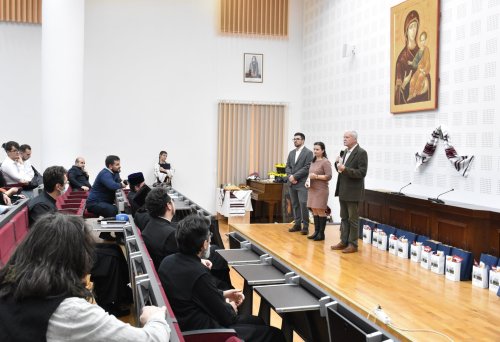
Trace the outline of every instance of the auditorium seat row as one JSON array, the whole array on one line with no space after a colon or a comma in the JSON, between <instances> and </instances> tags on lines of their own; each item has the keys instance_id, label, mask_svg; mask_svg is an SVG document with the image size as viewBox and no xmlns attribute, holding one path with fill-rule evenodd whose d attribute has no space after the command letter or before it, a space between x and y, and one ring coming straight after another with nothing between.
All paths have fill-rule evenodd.
<instances>
[{"instance_id":1,"label":"auditorium seat row","mask_svg":"<svg viewBox=\"0 0 500 342\"><path fill-rule=\"evenodd\" d=\"M6 264L15 249L25 237L28 232L29 221L28 218L28 210L27 205L28 199L25 199L11 208L5 213L0 216L0 267Z\"/></svg>"},{"instance_id":2,"label":"auditorium seat row","mask_svg":"<svg viewBox=\"0 0 500 342\"><path fill-rule=\"evenodd\" d=\"M176 210L176 215L175 219L180 220L186 216L190 214L195 214L205 219L210 228L212 235L212 243L216 244L219 248L224 248L224 246L221 235L220 235L217 217L206 210L187 197L170 186L167 187L169 195L173 198L183 201L186 206L190 208L189 210Z\"/></svg>"},{"instance_id":3,"label":"auditorium seat row","mask_svg":"<svg viewBox=\"0 0 500 342\"><path fill-rule=\"evenodd\" d=\"M306 341L330 342L335 341L388 341L396 339L388 333L356 312L347 305L310 281L297 271L286 265L239 233L232 231L229 235L230 249L217 251L244 280L245 306L240 307L240 313L251 313L253 291L260 295L261 300L258 314L266 323L270 323L270 310L274 310L282 319L282 330L287 342L293 342L293 331Z\"/></svg>"},{"instance_id":4,"label":"auditorium seat row","mask_svg":"<svg viewBox=\"0 0 500 342\"><path fill-rule=\"evenodd\" d=\"M195 342L236 342L240 341L236 336L236 332L232 329L214 329L183 332L180 328L158 276L151 258L144 243L140 230L136 227L131 216L129 216L131 222L124 227L125 245L130 274L131 283L135 306L136 310L135 314L137 322L144 305L167 306L166 318L171 330L171 334L170 341L174 342L178 341Z\"/></svg>"}]
</instances>

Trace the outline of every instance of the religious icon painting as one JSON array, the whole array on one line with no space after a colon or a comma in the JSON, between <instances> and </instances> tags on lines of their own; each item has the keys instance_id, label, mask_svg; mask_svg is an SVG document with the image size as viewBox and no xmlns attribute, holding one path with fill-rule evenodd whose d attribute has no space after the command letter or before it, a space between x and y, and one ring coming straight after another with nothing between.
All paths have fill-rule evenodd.
<instances>
[{"instance_id":1,"label":"religious icon painting","mask_svg":"<svg viewBox=\"0 0 500 342\"><path fill-rule=\"evenodd\" d=\"M439 32L439 0L408 0L391 8L391 47L390 109L392 113L399 113L421 111L436 109L438 101L438 74Z\"/></svg>"}]
</instances>

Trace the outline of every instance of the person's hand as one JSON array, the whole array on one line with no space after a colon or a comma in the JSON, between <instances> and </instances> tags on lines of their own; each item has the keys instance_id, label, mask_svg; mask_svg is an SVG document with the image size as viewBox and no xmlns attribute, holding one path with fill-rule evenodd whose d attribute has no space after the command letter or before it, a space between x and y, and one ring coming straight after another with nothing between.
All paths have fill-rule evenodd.
<instances>
[{"instance_id":1,"label":"person's hand","mask_svg":"<svg viewBox=\"0 0 500 342\"><path fill-rule=\"evenodd\" d=\"M294 176L292 175L289 176L289 181L293 184L295 184L297 182Z\"/></svg>"},{"instance_id":2,"label":"person's hand","mask_svg":"<svg viewBox=\"0 0 500 342\"><path fill-rule=\"evenodd\" d=\"M212 262L210 260L206 259L201 259L201 263L206 267L209 269L213 268L212 267Z\"/></svg>"},{"instance_id":3,"label":"person's hand","mask_svg":"<svg viewBox=\"0 0 500 342\"><path fill-rule=\"evenodd\" d=\"M245 298L241 290L237 289L230 289L232 290L227 290L223 292L224 297L235 303L237 307L238 306L241 305Z\"/></svg>"},{"instance_id":4,"label":"person's hand","mask_svg":"<svg viewBox=\"0 0 500 342\"><path fill-rule=\"evenodd\" d=\"M410 70L407 75L406 71L405 74L402 85L402 88L405 88L409 82L413 72L413 70Z\"/></svg>"},{"instance_id":5,"label":"person's hand","mask_svg":"<svg viewBox=\"0 0 500 342\"><path fill-rule=\"evenodd\" d=\"M19 189L18 187L13 187L9 189L5 194L8 196L14 195L14 194L18 193Z\"/></svg>"},{"instance_id":6,"label":"person's hand","mask_svg":"<svg viewBox=\"0 0 500 342\"><path fill-rule=\"evenodd\" d=\"M337 166L337 169L339 173L342 173L345 169L345 165L341 163L340 162Z\"/></svg>"},{"instance_id":7,"label":"person's hand","mask_svg":"<svg viewBox=\"0 0 500 342\"><path fill-rule=\"evenodd\" d=\"M165 306L161 307L151 306L146 306L142 309L142 313L140 317L140 321L142 325L145 325L151 318L156 317L165 317L166 310Z\"/></svg>"},{"instance_id":8,"label":"person's hand","mask_svg":"<svg viewBox=\"0 0 500 342\"><path fill-rule=\"evenodd\" d=\"M318 175L314 173L310 173L309 176L310 179L317 179L318 177Z\"/></svg>"},{"instance_id":9,"label":"person's hand","mask_svg":"<svg viewBox=\"0 0 500 342\"><path fill-rule=\"evenodd\" d=\"M85 191L89 191L89 187L85 186L81 186L81 189Z\"/></svg>"},{"instance_id":10,"label":"person's hand","mask_svg":"<svg viewBox=\"0 0 500 342\"><path fill-rule=\"evenodd\" d=\"M305 184L305 188L310 188L310 178L307 178Z\"/></svg>"},{"instance_id":11,"label":"person's hand","mask_svg":"<svg viewBox=\"0 0 500 342\"><path fill-rule=\"evenodd\" d=\"M4 203L6 204L4 205L11 205L11 199L7 195L2 193Z\"/></svg>"},{"instance_id":12,"label":"person's hand","mask_svg":"<svg viewBox=\"0 0 500 342\"><path fill-rule=\"evenodd\" d=\"M226 302L231 305L231 306L236 314L238 313L238 309L236 303L228 299L226 299Z\"/></svg>"}]
</instances>

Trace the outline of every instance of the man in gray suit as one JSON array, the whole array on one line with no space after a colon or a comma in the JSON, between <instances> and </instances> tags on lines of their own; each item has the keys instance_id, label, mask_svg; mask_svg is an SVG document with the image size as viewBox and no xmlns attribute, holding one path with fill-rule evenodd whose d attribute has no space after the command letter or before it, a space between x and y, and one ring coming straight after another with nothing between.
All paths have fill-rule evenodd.
<instances>
[{"instance_id":1,"label":"man in gray suit","mask_svg":"<svg viewBox=\"0 0 500 342\"><path fill-rule=\"evenodd\" d=\"M364 196L364 179L367 173L368 161L367 152L358 145L357 140L358 135L356 131L346 131L343 138L344 144L348 149L342 150L336 160L335 167L339 173L337 181L335 196L339 196L340 207L341 227L340 225L341 234L339 243L331 247L332 250L342 250L343 253L352 253L357 252L358 228L359 221L358 204Z\"/></svg>"},{"instance_id":2,"label":"man in gray suit","mask_svg":"<svg viewBox=\"0 0 500 342\"><path fill-rule=\"evenodd\" d=\"M291 232L301 231L302 235L308 235L309 217L307 202L308 191L305 187L305 182L308 176L309 167L313 158L313 152L304 146L305 140L305 135L302 133L295 133L293 141L294 143L295 149L290 151L286 165L286 173L288 177L290 194L294 217L294 226L288 230Z\"/></svg>"}]
</instances>

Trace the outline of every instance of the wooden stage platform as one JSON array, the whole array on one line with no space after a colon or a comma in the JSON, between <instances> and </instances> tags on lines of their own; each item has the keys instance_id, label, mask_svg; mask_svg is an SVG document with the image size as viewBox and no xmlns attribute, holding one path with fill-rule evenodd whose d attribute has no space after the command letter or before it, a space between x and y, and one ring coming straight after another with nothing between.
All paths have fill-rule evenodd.
<instances>
[{"instance_id":1,"label":"wooden stage platform","mask_svg":"<svg viewBox=\"0 0 500 342\"><path fill-rule=\"evenodd\" d=\"M359 252L352 254L344 254L339 251L331 251L330 246L338 242L339 232L338 226L327 226L325 242L314 242L297 233L291 233L287 231L289 224L230 224L229 231L236 231L244 235L253 242L296 270L302 275L316 283L334 297L341 300L365 316L369 315L377 305L381 305L384 310L390 317L394 327L380 325L393 334L403 340L426 341L447 341L447 338L433 333L404 331L403 329L417 330L421 329L438 331L457 341L500 341L500 297L486 289L474 288L471 282L453 282L445 279L444 275L438 275L424 269L418 264L377 249L359 240ZM371 314L369 320L376 321Z\"/></svg>"}]
</instances>

